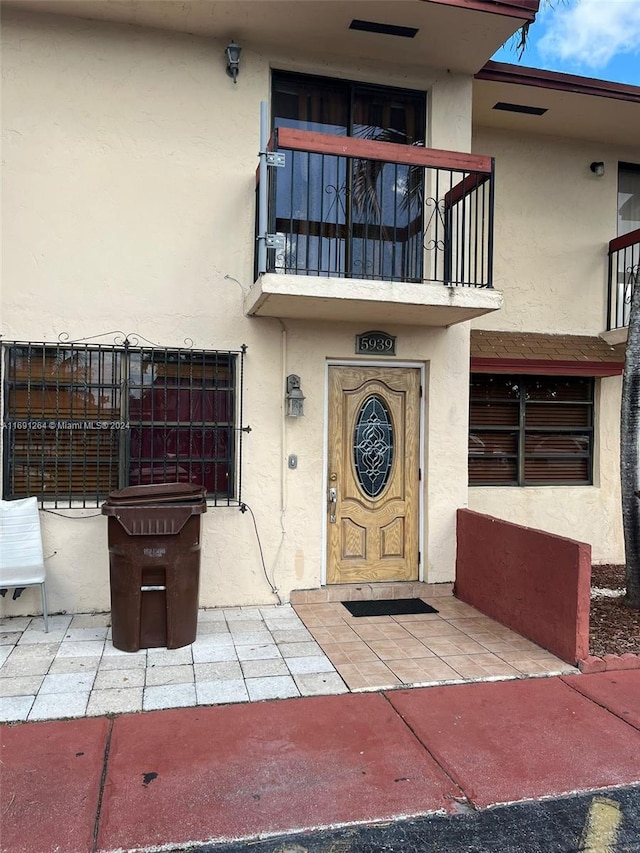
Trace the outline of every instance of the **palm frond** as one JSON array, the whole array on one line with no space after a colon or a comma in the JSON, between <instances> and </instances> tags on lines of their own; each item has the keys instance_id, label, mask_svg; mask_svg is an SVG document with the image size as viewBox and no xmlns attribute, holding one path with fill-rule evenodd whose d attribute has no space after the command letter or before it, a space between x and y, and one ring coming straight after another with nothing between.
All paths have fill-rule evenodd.
<instances>
[{"instance_id":1,"label":"palm frond","mask_svg":"<svg viewBox=\"0 0 640 853\"><path fill-rule=\"evenodd\" d=\"M384 161L355 159L352 165L352 202L354 210L368 221L379 222L382 215L378 190L378 180L385 164ZM422 205L423 197L423 167L408 166L406 180L400 208L403 212ZM392 129L383 129L372 126L360 126L355 134L358 138L383 142L406 143L406 133ZM424 143L420 141L412 144L422 147Z\"/></svg>"}]
</instances>

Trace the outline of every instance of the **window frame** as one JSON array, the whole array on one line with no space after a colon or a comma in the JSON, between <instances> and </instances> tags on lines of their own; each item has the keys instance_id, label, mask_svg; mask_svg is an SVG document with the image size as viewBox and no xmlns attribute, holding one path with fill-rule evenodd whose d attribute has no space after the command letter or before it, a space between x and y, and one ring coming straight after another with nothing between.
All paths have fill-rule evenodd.
<instances>
[{"instance_id":1,"label":"window frame","mask_svg":"<svg viewBox=\"0 0 640 853\"><path fill-rule=\"evenodd\" d=\"M206 494L209 506L242 506L242 435L251 428L242 426L245 344L239 350L207 350L179 347L134 346L128 340L112 345L77 342L0 342L0 361L3 415L2 458L2 495L8 500L35 495L43 507L70 508L98 507L110 491L137 483L142 469L152 483L161 480L195 482L210 475L217 489ZM131 412L131 391L137 392L141 401L145 385L150 392L151 416L141 402L138 412ZM189 447L170 455L166 447L172 430L174 443ZM154 390L165 398L157 416L154 411ZM25 466L23 489L17 486L16 466ZM151 381L145 380L140 366L152 364ZM135 433L141 450L132 456L132 441ZM55 488L49 493L45 488L45 478L50 475ZM219 476L226 477L226 489L217 488ZM176 418L168 418L170 395ZM66 372L53 373L52 368L66 365ZM138 479L133 475L136 458L139 466ZM141 453L145 440L150 453ZM192 419L199 406L201 418ZM18 358L27 359L19 366Z\"/></svg>"},{"instance_id":2,"label":"window frame","mask_svg":"<svg viewBox=\"0 0 640 853\"><path fill-rule=\"evenodd\" d=\"M525 374L471 371L470 375L469 418L468 487L509 487L524 488L569 486L570 487L594 486L595 447L595 419L596 389L595 378L583 375ZM473 422L473 382L481 377L496 377L504 381L511 380L518 386L517 399L499 401L512 403L518 407L517 424L483 424ZM489 477L472 479L472 461L486 459L486 453L474 453L471 448L473 437L479 438L477 433L515 434L515 452L492 451L491 459L514 460L516 477L508 480L499 480ZM567 400L544 400L526 397L528 386L533 382L558 381L588 382L587 399ZM533 479L527 476L526 463L546 459L559 462L580 459L586 460L586 479L557 478ZM551 438L565 436L587 438L587 449L584 453L574 454L559 452L535 455L527 447L527 436L543 434ZM557 411L564 406L582 406L587 410L586 425L565 425L551 422L527 424L527 409L537 405L541 410L545 405L551 410Z\"/></svg>"}]
</instances>

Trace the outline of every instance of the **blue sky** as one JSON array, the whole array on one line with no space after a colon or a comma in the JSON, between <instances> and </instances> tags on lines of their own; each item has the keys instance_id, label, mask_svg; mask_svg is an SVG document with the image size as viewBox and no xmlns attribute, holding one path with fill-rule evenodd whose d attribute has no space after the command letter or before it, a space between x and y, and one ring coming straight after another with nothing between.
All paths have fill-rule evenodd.
<instances>
[{"instance_id":1,"label":"blue sky","mask_svg":"<svg viewBox=\"0 0 640 853\"><path fill-rule=\"evenodd\" d=\"M494 56L494 60L640 86L640 0L548 0L541 0L539 13L529 31L529 42L522 58L518 60L514 43L509 42Z\"/></svg>"}]
</instances>

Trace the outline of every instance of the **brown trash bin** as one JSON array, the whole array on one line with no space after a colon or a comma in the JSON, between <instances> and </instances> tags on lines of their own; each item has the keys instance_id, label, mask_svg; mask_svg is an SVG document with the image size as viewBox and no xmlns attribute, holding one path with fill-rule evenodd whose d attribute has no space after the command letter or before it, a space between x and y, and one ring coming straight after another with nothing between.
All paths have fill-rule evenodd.
<instances>
[{"instance_id":1,"label":"brown trash bin","mask_svg":"<svg viewBox=\"0 0 640 853\"><path fill-rule=\"evenodd\" d=\"M142 648L166 647L173 650L193 643L196 637L198 612L201 539L201 514L206 512L206 489L189 483L169 483L128 487L111 493L102 507L102 514L108 516L108 542L110 561L112 640L114 647L124 651L135 652Z\"/></svg>"}]
</instances>

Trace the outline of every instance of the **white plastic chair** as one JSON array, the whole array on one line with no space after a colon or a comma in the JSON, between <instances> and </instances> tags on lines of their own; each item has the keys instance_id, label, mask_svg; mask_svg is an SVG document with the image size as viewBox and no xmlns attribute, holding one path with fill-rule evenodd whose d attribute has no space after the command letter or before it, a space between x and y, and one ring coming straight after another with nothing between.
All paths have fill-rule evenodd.
<instances>
[{"instance_id":1,"label":"white plastic chair","mask_svg":"<svg viewBox=\"0 0 640 853\"><path fill-rule=\"evenodd\" d=\"M46 578L37 497L30 497L11 501L0 500L0 589L21 588L38 585L41 589L44 630L48 632L48 616L46 596Z\"/></svg>"}]
</instances>

